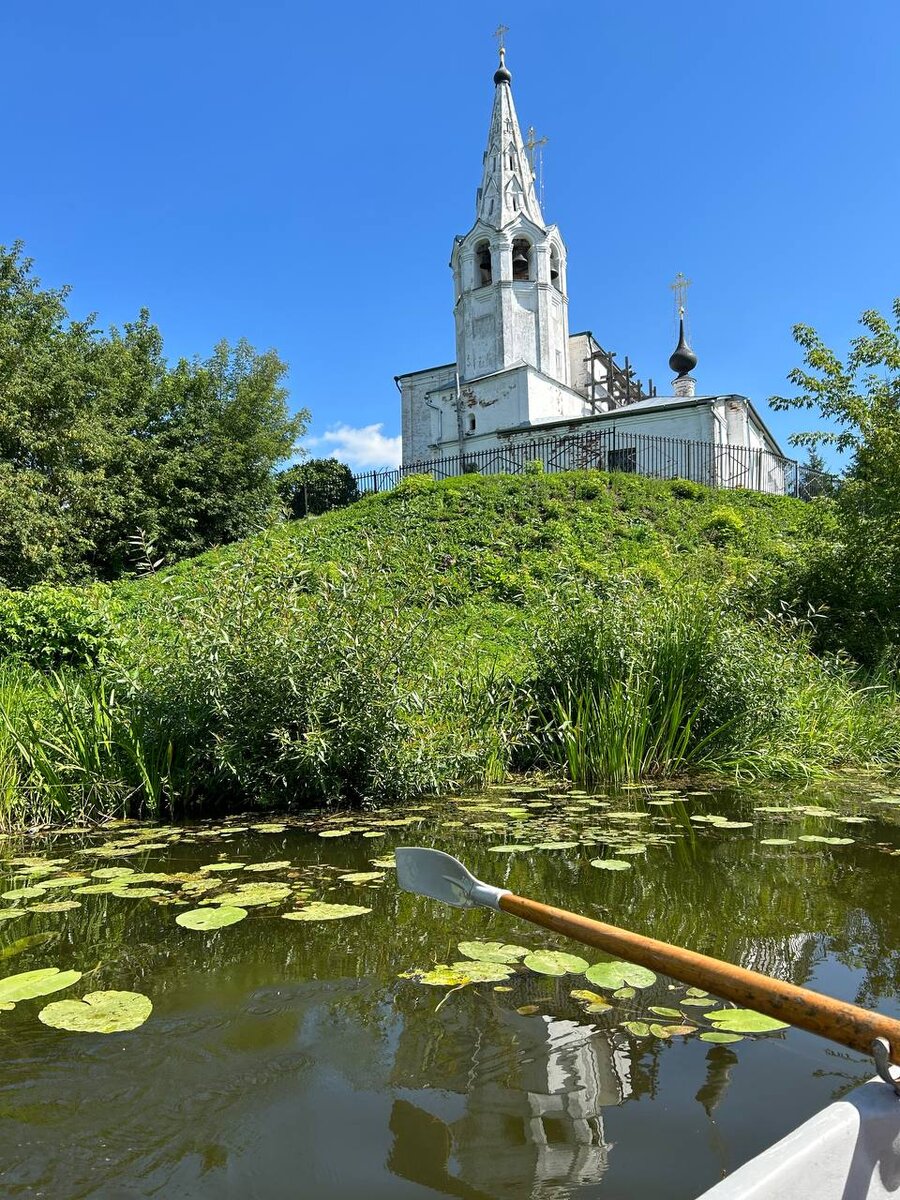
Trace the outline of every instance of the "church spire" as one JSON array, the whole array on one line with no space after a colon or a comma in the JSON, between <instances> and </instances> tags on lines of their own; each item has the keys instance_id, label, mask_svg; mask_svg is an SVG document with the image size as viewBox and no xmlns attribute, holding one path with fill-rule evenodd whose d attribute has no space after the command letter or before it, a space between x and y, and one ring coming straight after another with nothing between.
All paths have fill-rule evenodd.
<instances>
[{"instance_id":1,"label":"church spire","mask_svg":"<svg viewBox=\"0 0 900 1200\"><path fill-rule=\"evenodd\" d=\"M476 218L499 230L519 216L524 216L543 229L544 223L535 191L533 171L526 152L515 109L511 89L511 74L505 63L505 49L501 41L499 66L494 75L495 94L484 164L482 183L477 193Z\"/></svg>"}]
</instances>

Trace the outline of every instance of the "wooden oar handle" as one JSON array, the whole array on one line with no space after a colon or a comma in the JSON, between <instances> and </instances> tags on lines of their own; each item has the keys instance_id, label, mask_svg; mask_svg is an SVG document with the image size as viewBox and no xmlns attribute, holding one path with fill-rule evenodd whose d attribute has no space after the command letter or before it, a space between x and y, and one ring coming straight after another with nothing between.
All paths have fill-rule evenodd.
<instances>
[{"instance_id":1,"label":"wooden oar handle","mask_svg":"<svg viewBox=\"0 0 900 1200\"><path fill-rule=\"evenodd\" d=\"M900 1065L900 1021L728 963L509 893L503 893L498 904L503 911L709 992L743 1006L798 1027L868 1055L876 1038L883 1037L889 1042L891 1062Z\"/></svg>"}]
</instances>

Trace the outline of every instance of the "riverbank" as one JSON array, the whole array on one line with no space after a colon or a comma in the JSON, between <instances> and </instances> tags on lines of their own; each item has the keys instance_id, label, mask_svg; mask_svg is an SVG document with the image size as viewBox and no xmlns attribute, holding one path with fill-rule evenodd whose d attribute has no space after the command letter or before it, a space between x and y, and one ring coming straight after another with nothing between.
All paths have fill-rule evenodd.
<instances>
[{"instance_id":1,"label":"riverbank","mask_svg":"<svg viewBox=\"0 0 900 1200\"><path fill-rule=\"evenodd\" d=\"M564 770L580 784L710 770L741 777L802 776L851 767L893 771L900 761L900 712L892 682L864 677L843 659L812 654L810 622L783 607L795 568L835 533L829 503L712 491L684 481L662 482L594 471L546 476L408 480L395 490L317 519L294 523L126 584L82 590L46 588L5 598L5 660L0 677L0 817L5 825L125 814L155 816L405 799L500 780L523 770Z\"/></svg>"}]
</instances>

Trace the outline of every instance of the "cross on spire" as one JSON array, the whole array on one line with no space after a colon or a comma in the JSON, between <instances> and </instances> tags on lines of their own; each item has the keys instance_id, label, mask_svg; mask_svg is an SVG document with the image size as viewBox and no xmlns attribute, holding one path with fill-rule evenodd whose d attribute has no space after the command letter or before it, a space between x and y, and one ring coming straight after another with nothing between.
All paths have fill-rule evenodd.
<instances>
[{"instance_id":1,"label":"cross on spire","mask_svg":"<svg viewBox=\"0 0 900 1200\"><path fill-rule=\"evenodd\" d=\"M492 35L498 39L498 48L502 57L505 50L505 46L504 37L505 33L509 31L510 28L500 23Z\"/></svg>"},{"instance_id":2,"label":"cross on spire","mask_svg":"<svg viewBox=\"0 0 900 1200\"><path fill-rule=\"evenodd\" d=\"M684 317L686 310L687 294L688 288L692 285L692 281L686 278L682 272L678 272L673 282L670 287L674 294L676 314L679 319Z\"/></svg>"},{"instance_id":3,"label":"cross on spire","mask_svg":"<svg viewBox=\"0 0 900 1200\"><path fill-rule=\"evenodd\" d=\"M531 125L527 132L525 146L532 172L532 176L537 178L539 203L543 207L544 199L543 147L550 141L546 136L538 138L535 127ZM537 150L537 169L535 161L535 150Z\"/></svg>"}]
</instances>

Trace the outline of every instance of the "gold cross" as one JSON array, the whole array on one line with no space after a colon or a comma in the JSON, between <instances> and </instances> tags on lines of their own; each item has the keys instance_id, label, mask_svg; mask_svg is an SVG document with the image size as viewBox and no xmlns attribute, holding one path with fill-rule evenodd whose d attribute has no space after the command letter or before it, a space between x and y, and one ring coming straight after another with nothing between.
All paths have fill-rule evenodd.
<instances>
[{"instance_id":1,"label":"gold cross","mask_svg":"<svg viewBox=\"0 0 900 1200\"><path fill-rule=\"evenodd\" d=\"M677 315L682 318L685 314L688 288L692 285L692 281L686 278L683 273L679 272L676 276L674 282L669 286L675 294L675 303L677 311Z\"/></svg>"},{"instance_id":2,"label":"gold cross","mask_svg":"<svg viewBox=\"0 0 900 1200\"><path fill-rule=\"evenodd\" d=\"M501 53L505 48L504 37L505 33L509 31L509 28L501 23L494 32L492 36L496 37L498 40L498 46Z\"/></svg>"}]
</instances>

